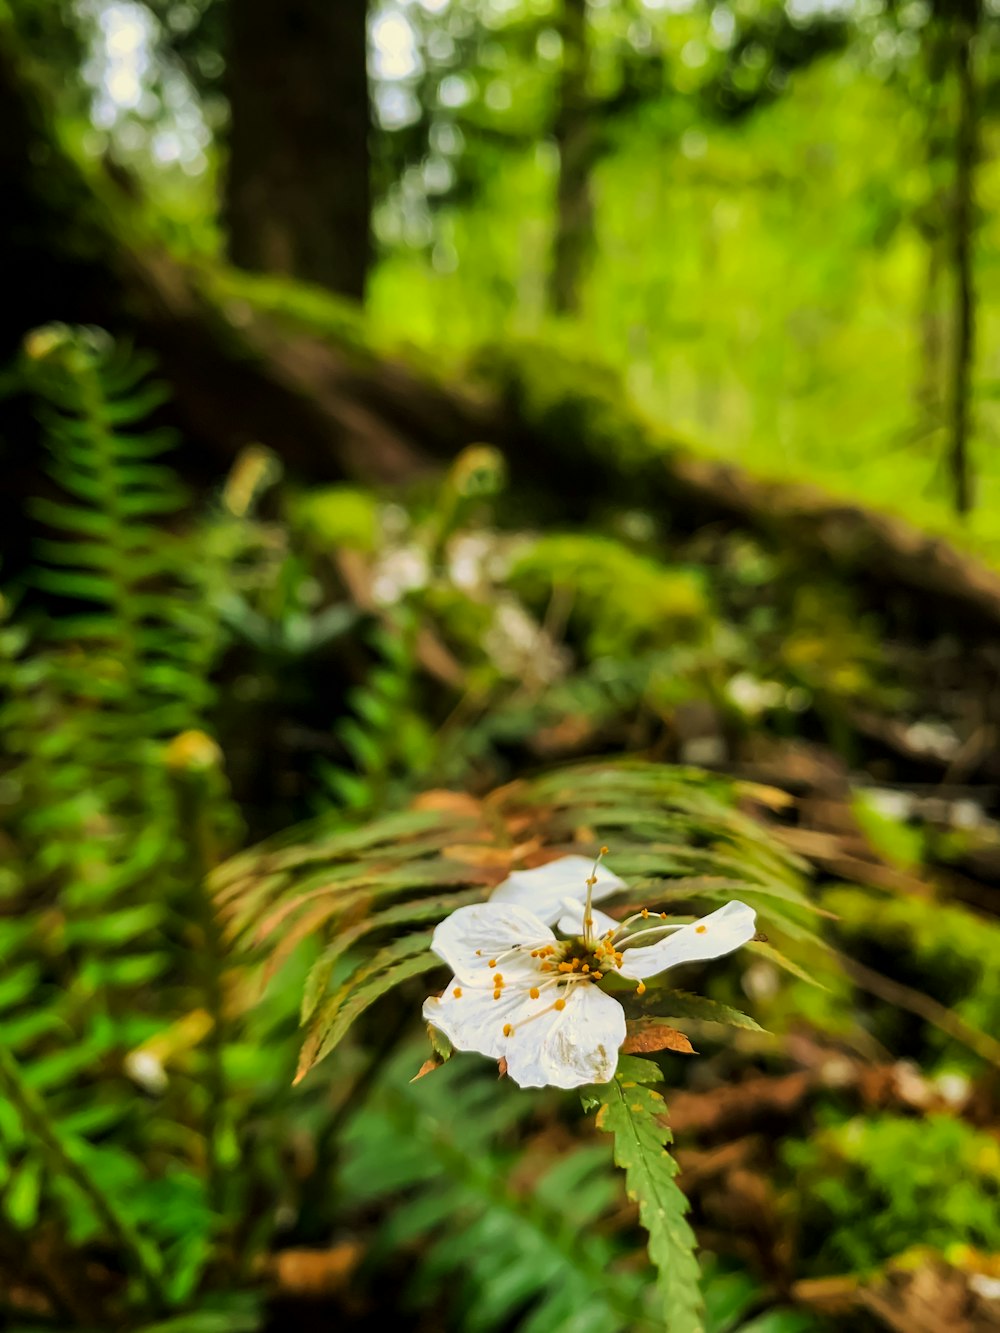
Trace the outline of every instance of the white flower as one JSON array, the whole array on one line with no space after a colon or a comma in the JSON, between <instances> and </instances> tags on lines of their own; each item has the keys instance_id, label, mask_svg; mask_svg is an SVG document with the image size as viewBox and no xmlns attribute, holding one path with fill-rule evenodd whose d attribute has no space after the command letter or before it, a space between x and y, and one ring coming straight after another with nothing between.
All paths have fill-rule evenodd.
<instances>
[{"instance_id":1,"label":"white flower","mask_svg":"<svg viewBox=\"0 0 1000 1333\"><path fill-rule=\"evenodd\" d=\"M755 932L755 912L735 900L692 925L670 926L644 910L621 924L590 906L589 888L608 896L624 884L607 870L602 878L583 857L568 857L534 871L519 872L499 886L490 902L460 908L436 927L431 946L455 974L442 996L425 1001L424 1018L444 1033L458 1050L478 1052L493 1059L505 1058L508 1075L522 1087L554 1086L568 1088L611 1080L627 1030L623 1008L599 983L614 974L640 982L677 964L721 956L751 940ZM561 941L549 927L558 918L559 929L571 937ZM629 929L644 919L657 923ZM528 910L524 898L537 905L538 911ZM594 883L579 875L581 864Z\"/></svg>"},{"instance_id":2,"label":"white flower","mask_svg":"<svg viewBox=\"0 0 1000 1333\"><path fill-rule=\"evenodd\" d=\"M536 917L548 925L555 924L564 911L564 899L576 899L582 905L586 898L589 878L594 877L592 901L602 901L628 886L602 863L594 864L593 859L578 855L567 855L545 865L513 873L492 891L489 901L512 903L528 908Z\"/></svg>"}]
</instances>

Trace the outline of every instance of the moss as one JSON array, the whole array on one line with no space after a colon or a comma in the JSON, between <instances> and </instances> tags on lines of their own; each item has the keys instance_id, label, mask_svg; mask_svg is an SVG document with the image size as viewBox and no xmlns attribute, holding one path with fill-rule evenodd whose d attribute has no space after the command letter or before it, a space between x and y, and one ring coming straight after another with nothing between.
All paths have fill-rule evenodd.
<instances>
[{"instance_id":1,"label":"moss","mask_svg":"<svg viewBox=\"0 0 1000 1333\"><path fill-rule=\"evenodd\" d=\"M345 547L373 554L379 542L378 503L369 491L345 485L335 485L311 490L296 497L291 506L291 522L311 546L327 549Z\"/></svg>"},{"instance_id":2,"label":"moss","mask_svg":"<svg viewBox=\"0 0 1000 1333\"><path fill-rule=\"evenodd\" d=\"M628 656L643 649L669 645L675 641L698 642L712 616L703 578L693 570L669 568L610 539L588 535L556 535L539 539L515 564L509 576L510 585L536 613L543 614L556 589L570 593L570 622L583 641L588 656Z\"/></svg>"}]
</instances>

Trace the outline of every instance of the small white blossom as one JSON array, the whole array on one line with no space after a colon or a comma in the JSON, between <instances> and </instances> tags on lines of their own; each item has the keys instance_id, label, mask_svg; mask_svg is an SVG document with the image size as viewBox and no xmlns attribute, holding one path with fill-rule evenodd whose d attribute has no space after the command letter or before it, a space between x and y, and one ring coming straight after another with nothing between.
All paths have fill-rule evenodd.
<instances>
[{"instance_id":1,"label":"small white blossom","mask_svg":"<svg viewBox=\"0 0 1000 1333\"><path fill-rule=\"evenodd\" d=\"M755 913L749 906L734 900L692 925L672 926L645 910L620 923L592 907L593 897L608 897L626 885L605 867L572 855L533 870L514 873L495 890L490 902L460 908L436 927L431 947L455 972L443 995L425 1001L424 1019L443 1032L457 1049L505 1059L508 1075L522 1087L556 1086L566 1088L609 1081L614 1075L627 1026L621 1004L600 985L613 974L639 982L640 994L646 979L680 963L716 958L746 944L755 934ZM559 939L550 927L554 922L567 938Z\"/></svg>"}]
</instances>

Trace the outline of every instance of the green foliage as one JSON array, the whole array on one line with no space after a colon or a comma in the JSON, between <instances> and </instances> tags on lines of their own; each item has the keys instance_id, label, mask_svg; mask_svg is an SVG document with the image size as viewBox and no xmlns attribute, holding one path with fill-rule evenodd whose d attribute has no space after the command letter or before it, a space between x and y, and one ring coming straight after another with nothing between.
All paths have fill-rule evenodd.
<instances>
[{"instance_id":1,"label":"green foliage","mask_svg":"<svg viewBox=\"0 0 1000 1333\"><path fill-rule=\"evenodd\" d=\"M392 1217L379 1236L373 1264L385 1263L395 1250L420 1246L424 1257L407 1282L404 1308L416 1310L443 1302L449 1315L446 1327L480 1333L507 1328L512 1318L524 1330L636 1330L649 1327L642 1300L643 1279L615 1266L625 1248L600 1225L612 1215L619 1196L604 1151L582 1145L554 1158L541 1146L518 1147L511 1132L526 1114L522 1094L509 1091L477 1063L454 1060L433 1075L407 1085L402 1058L391 1062L364 1110L352 1122L345 1137L345 1164L340 1183L351 1209L393 1200ZM407 1047L404 1058L412 1065L417 1056Z\"/></svg>"},{"instance_id":2,"label":"green foliage","mask_svg":"<svg viewBox=\"0 0 1000 1333\"><path fill-rule=\"evenodd\" d=\"M833 887L824 893L822 903L839 917L838 926L854 952L881 951L891 957L894 971L921 991L928 991L976 1028L987 1033L997 1032L1000 1018L1000 929L995 922L957 903L893 896L845 887ZM927 1035L936 1046L946 1040L938 1034ZM950 1059L956 1055L954 1048L947 1048Z\"/></svg>"},{"instance_id":3,"label":"green foliage","mask_svg":"<svg viewBox=\"0 0 1000 1333\"><path fill-rule=\"evenodd\" d=\"M242 1049L224 997L226 961L204 883L206 872L233 842L238 826L215 742L200 728L215 697L209 674L224 641L214 599L228 542L187 541L165 527L181 496L174 473L159 460L169 441L142 423L162 397L147 381L148 365L91 332L52 328L29 338L22 375L39 400L54 491L36 506L46 530L22 605L7 603L0 641L6 833L0 884L0 1015L0 1237L31 1255L31 1278L55 1312L92 1310L105 1327L191 1308L204 1284L238 1288L232 1301L219 1290L215 1327L257 1328L261 1301L217 1248L223 1236L240 1252L243 1203L257 1186L244 1168L232 1079ZM281 1179L272 1155L261 1142L256 1151L257 1178ZM109 1285L103 1276L109 1255L127 1279ZM281 1067L280 1040L275 1034L267 1065ZM292 1073L290 1066L271 1110L277 1115ZM252 1097L263 1095L260 1053ZM272 1005L260 1030L275 1031ZM55 1250L44 1248L52 1231L61 1238Z\"/></svg>"},{"instance_id":4,"label":"green foliage","mask_svg":"<svg viewBox=\"0 0 1000 1333\"><path fill-rule=\"evenodd\" d=\"M850 1271L864 1273L914 1246L928 1246L946 1252L962 1244L993 1253L1000 1247L1000 1150L993 1136L945 1114L918 1119L881 1115L853 1119L822 1131L808 1142L789 1142L784 1149L785 1162L796 1173L802 1225L820 1240L816 1265L829 1272Z\"/></svg>"},{"instance_id":5,"label":"green foliage","mask_svg":"<svg viewBox=\"0 0 1000 1333\"><path fill-rule=\"evenodd\" d=\"M703 580L692 570L669 569L610 540L594 535L543 536L515 561L509 577L512 586L536 613L543 613L556 591L568 600L571 626L577 624L589 658L606 654L622 658L648 648L702 637L709 615Z\"/></svg>"},{"instance_id":6,"label":"green foliage","mask_svg":"<svg viewBox=\"0 0 1000 1333\"><path fill-rule=\"evenodd\" d=\"M615 1136L614 1162L625 1171L628 1197L638 1203L640 1219L649 1236L649 1257L657 1269L663 1324L668 1333L703 1333L705 1329L694 1234L686 1218L688 1202L675 1181L678 1167L666 1148L673 1138L666 1123L666 1108L661 1095L648 1085L662 1080L657 1064L628 1056L622 1057L614 1080L585 1094L585 1105L598 1104L597 1127Z\"/></svg>"}]
</instances>

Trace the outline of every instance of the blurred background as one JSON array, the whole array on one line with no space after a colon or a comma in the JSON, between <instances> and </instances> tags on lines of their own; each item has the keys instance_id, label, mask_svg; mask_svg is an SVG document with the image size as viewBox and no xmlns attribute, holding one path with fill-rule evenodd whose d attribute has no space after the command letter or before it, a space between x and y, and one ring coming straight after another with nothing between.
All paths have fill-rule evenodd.
<instances>
[{"instance_id":1,"label":"blurred background","mask_svg":"<svg viewBox=\"0 0 1000 1333\"><path fill-rule=\"evenodd\" d=\"M557 1094L517 1094L470 1056L411 1084L426 1055L420 977L370 1001L338 1048L293 1089L302 1034L350 972L376 900L413 886L386 843L364 866L365 904L327 910L321 858L354 846L429 790L443 820L469 815L490 792L576 760L687 766L676 780L748 812L820 907L825 950L787 928L788 959L750 953L684 985L751 1014L768 1032L685 1025L700 1054L661 1056L681 1172L701 1250L705 1316L676 1333L940 1332L1000 1329L1000 464L999 4L962 0L0 0L0 1327L189 1333L332 1327L567 1333L648 1327L648 1262L636 1216L589 1121ZM232 924L234 896L262 908L291 864L302 896L258 917L250 939ZM703 875L735 873L702 831ZM592 841L582 807L566 839ZM502 863L479 856L478 892Z\"/></svg>"}]
</instances>

